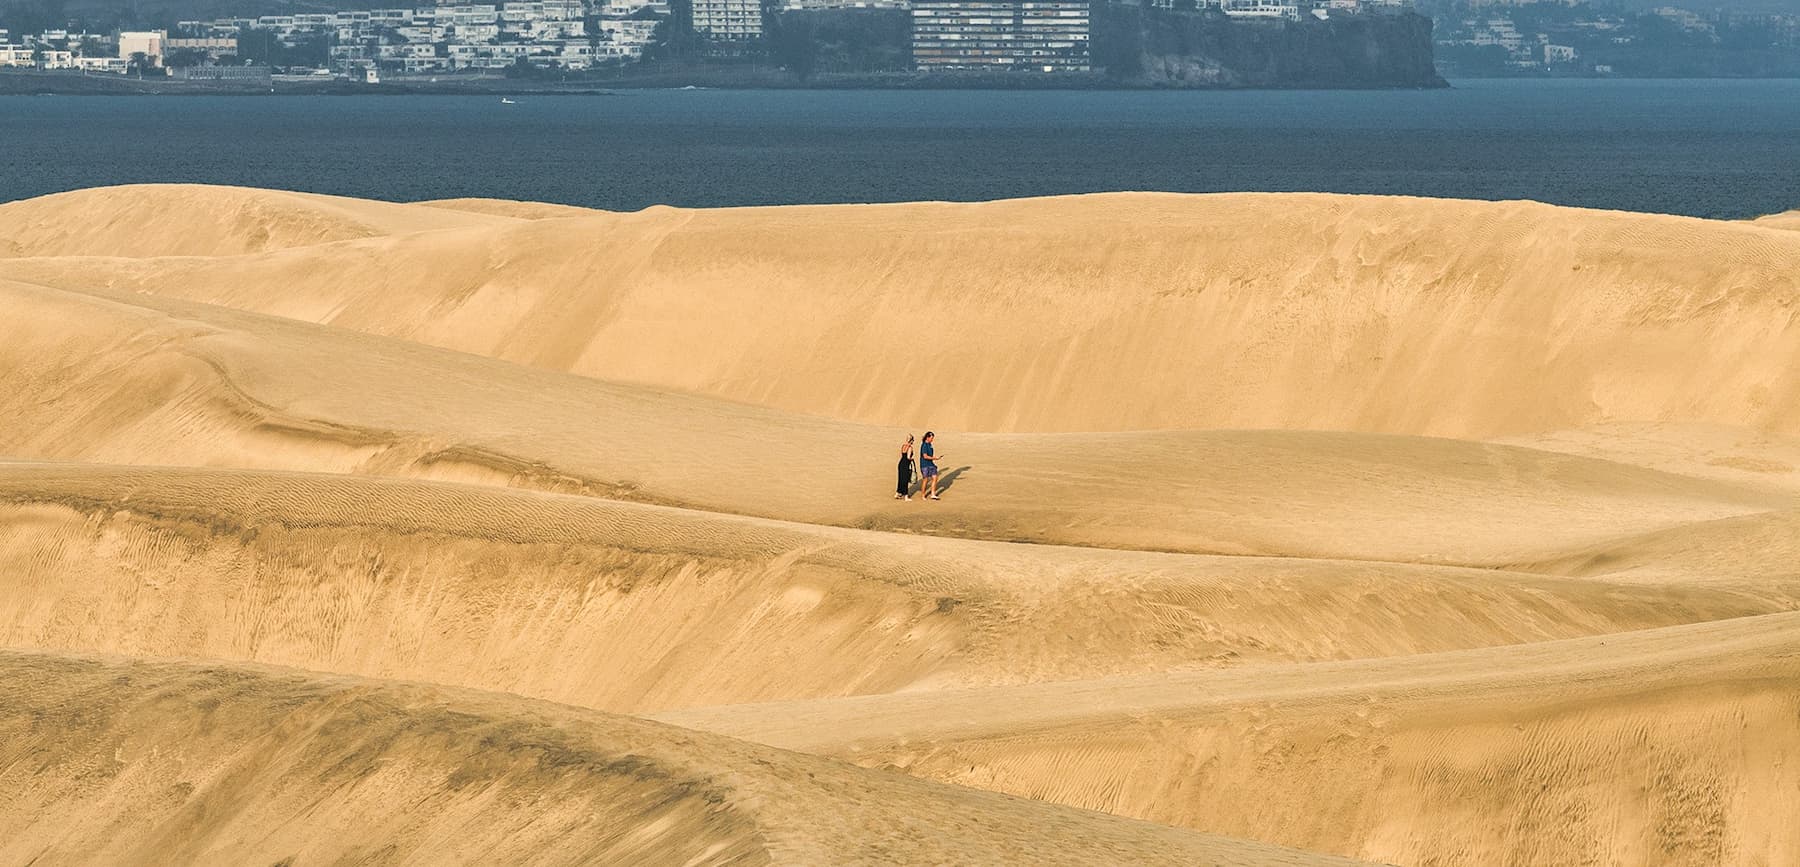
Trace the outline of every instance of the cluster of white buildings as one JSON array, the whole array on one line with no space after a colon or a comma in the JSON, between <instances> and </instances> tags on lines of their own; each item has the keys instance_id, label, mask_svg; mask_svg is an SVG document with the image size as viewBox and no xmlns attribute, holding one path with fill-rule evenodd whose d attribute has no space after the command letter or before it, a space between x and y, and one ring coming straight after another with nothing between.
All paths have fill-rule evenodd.
<instances>
[{"instance_id":1,"label":"cluster of white buildings","mask_svg":"<svg viewBox=\"0 0 1800 867\"><path fill-rule=\"evenodd\" d=\"M308 40L328 44L331 68L373 81L376 70L422 73L504 69L523 61L536 66L587 69L604 63L640 59L661 17L668 15L668 0L522 0L514 2L299 14L180 22L173 31L126 32L115 35L47 31L13 42L0 30L0 66L124 73L163 70L173 51L206 63L239 64L240 39L250 32L291 47Z\"/></svg>"},{"instance_id":2,"label":"cluster of white buildings","mask_svg":"<svg viewBox=\"0 0 1800 867\"><path fill-rule=\"evenodd\" d=\"M22 36L18 42L13 42L7 30L0 30L0 67L125 73L127 71L129 55L120 53L116 39L109 35L63 30L47 30L38 34Z\"/></svg>"},{"instance_id":3,"label":"cluster of white buildings","mask_svg":"<svg viewBox=\"0 0 1800 867\"><path fill-rule=\"evenodd\" d=\"M487 5L451 1L454 5L327 12L180 22L173 31L127 32L115 36L49 31L13 45L0 30L0 65L113 72L156 70L175 54L181 77L224 78L246 62L239 45L253 38L259 63L277 42L340 73L373 82L380 72L419 74L507 69L521 64L577 70L641 59L660 21L669 15L669 0L518 0ZM1090 0L779 0L782 10L857 9L910 9L914 60L921 70L977 69L1087 72ZM1235 18L1294 19L1409 8L1412 0L1193 0L1193 6ZM713 43L752 43L763 36L763 0L691 0L693 30ZM1504 18L1476 27L1474 37L1520 51L1525 42ZM1564 59L1557 46L1544 46L1546 62ZM1179 0L1150 0L1155 5L1176 8Z\"/></svg>"},{"instance_id":4,"label":"cluster of white buildings","mask_svg":"<svg viewBox=\"0 0 1800 867\"><path fill-rule=\"evenodd\" d=\"M591 6L583 0L522 0L497 4L467 4L269 16L181 22L176 31L186 38L237 38L247 31L263 31L290 47L308 39L327 39L331 66L340 70L375 69L412 73L502 69L523 62L539 66L585 69L608 62L640 59L659 18L668 12L667 0L595 0Z\"/></svg>"},{"instance_id":5,"label":"cluster of white buildings","mask_svg":"<svg viewBox=\"0 0 1800 867\"><path fill-rule=\"evenodd\" d=\"M518 2L286 15L180 22L175 30L98 34L51 30L12 42L8 33L0 29L0 66L101 72L156 71L166 66L172 52L184 51L210 62L237 63L241 35L257 30L290 47L315 38L328 43L330 64L341 71L382 69L415 73L508 68L522 60L533 65L585 69L608 62L640 59L660 18L668 13L667 0L595 0L590 7L582 0L525 0Z\"/></svg>"},{"instance_id":6,"label":"cluster of white buildings","mask_svg":"<svg viewBox=\"0 0 1800 867\"><path fill-rule=\"evenodd\" d=\"M1572 63L1579 57L1576 47L1553 43L1548 35L1540 33L1527 35L1519 31L1512 20L1502 17L1463 20L1460 37L1445 40L1443 44L1498 47L1506 51L1509 65L1523 68Z\"/></svg>"},{"instance_id":7,"label":"cluster of white buildings","mask_svg":"<svg viewBox=\"0 0 1800 867\"><path fill-rule=\"evenodd\" d=\"M1413 0L1196 0L1195 7L1200 10L1216 10L1231 18L1298 20L1306 15L1323 20L1335 15L1352 15L1369 12L1387 12L1414 8ZM1175 8L1175 0L1151 0L1152 5L1164 8Z\"/></svg>"},{"instance_id":8,"label":"cluster of white buildings","mask_svg":"<svg viewBox=\"0 0 1800 867\"><path fill-rule=\"evenodd\" d=\"M163 31L127 32L102 34L53 29L22 37L19 43L13 44L5 30L0 30L0 67L24 67L51 70L80 70L90 72L126 73L132 71L158 71L164 64L167 51L186 49L222 49L225 54L235 53L235 40L170 39Z\"/></svg>"}]
</instances>

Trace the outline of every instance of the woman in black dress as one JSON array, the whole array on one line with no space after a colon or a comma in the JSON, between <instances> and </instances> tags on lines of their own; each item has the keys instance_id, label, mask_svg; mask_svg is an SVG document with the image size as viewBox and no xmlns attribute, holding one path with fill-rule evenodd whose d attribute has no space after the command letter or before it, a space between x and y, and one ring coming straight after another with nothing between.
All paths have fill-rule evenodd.
<instances>
[{"instance_id":1,"label":"woman in black dress","mask_svg":"<svg viewBox=\"0 0 1800 867\"><path fill-rule=\"evenodd\" d=\"M898 478L895 499L910 500L910 491L914 469L913 449L914 437L909 435L901 448L898 469Z\"/></svg>"}]
</instances>

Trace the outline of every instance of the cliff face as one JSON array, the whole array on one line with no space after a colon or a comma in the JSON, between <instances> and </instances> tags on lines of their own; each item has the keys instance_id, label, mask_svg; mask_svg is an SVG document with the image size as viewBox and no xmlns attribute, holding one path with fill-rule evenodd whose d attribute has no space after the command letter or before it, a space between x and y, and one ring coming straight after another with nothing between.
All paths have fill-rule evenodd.
<instances>
[{"instance_id":1,"label":"cliff face","mask_svg":"<svg viewBox=\"0 0 1800 867\"><path fill-rule=\"evenodd\" d=\"M1092 49L1095 64L1120 83L1174 87L1447 87L1433 67L1430 19L1415 13L1339 16L1326 20L1277 21L1230 19L1223 16L1112 4L1094 5Z\"/></svg>"}]
</instances>

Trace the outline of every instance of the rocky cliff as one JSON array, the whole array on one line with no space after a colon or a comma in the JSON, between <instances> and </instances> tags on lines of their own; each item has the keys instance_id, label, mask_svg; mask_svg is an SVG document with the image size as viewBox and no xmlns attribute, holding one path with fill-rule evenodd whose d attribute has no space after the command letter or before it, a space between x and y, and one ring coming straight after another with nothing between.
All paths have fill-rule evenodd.
<instances>
[{"instance_id":1,"label":"rocky cliff","mask_svg":"<svg viewBox=\"0 0 1800 867\"><path fill-rule=\"evenodd\" d=\"M1105 70L1109 78L1121 83L1174 87L1447 87L1433 67L1431 20L1415 13L1342 15L1323 20L1308 17L1300 21L1231 19L1216 13L1181 12L1130 5L1094 4L1091 48L1095 67Z\"/></svg>"}]
</instances>

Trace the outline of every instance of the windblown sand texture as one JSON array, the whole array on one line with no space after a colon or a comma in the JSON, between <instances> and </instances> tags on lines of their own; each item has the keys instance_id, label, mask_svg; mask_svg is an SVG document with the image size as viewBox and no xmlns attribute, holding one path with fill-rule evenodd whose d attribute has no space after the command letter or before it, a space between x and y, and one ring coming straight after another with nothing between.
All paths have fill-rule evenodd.
<instances>
[{"instance_id":1,"label":"windblown sand texture","mask_svg":"<svg viewBox=\"0 0 1800 867\"><path fill-rule=\"evenodd\" d=\"M0 864L1407 864L1800 864L1800 249L1783 217L1730 222L1501 203L1310 195L1108 195L986 203L607 212L487 199L398 204L235 188L144 186L82 191L0 205L0 842ZM898 443L936 428L950 481L941 503L890 499Z\"/></svg>"}]
</instances>

